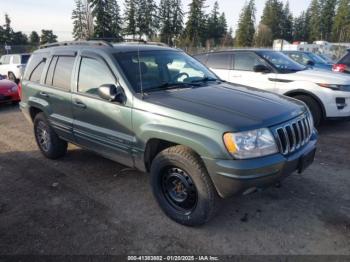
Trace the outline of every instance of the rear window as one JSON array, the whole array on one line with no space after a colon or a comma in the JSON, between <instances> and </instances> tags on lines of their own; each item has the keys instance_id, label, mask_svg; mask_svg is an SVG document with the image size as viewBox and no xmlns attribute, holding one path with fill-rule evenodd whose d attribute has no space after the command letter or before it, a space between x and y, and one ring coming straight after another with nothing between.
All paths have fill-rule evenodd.
<instances>
[{"instance_id":1,"label":"rear window","mask_svg":"<svg viewBox=\"0 0 350 262\"><path fill-rule=\"evenodd\" d=\"M22 55L21 58L21 64L27 64L30 57L30 55Z\"/></svg>"},{"instance_id":2,"label":"rear window","mask_svg":"<svg viewBox=\"0 0 350 262\"><path fill-rule=\"evenodd\" d=\"M70 91L71 86L71 82L73 67L74 67L75 57L63 56L59 56L58 59L55 70L53 78L52 83L53 86L67 91Z\"/></svg>"},{"instance_id":3,"label":"rear window","mask_svg":"<svg viewBox=\"0 0 350 262\"><path fill-rule=\"evenodd\" d=\"M1 57L0 62L3 64L9 64L10 62L10 60L11 56L7 55L5 55Z\"/></svg>"},{"instance_id":4,"label":"rear window","mask_svg":"<svg viewBox=\"0 0 350 262\"><path fill-rule=\"evenodd\" d=\"M219 69L230 69L230 61L231 55L226 53L217 53L215 54L209 54L208 56L208 60L206 65L210 68Z\"/></svg>"},{"instance_id":5,"label":"rear window","mask_svg":"<svg viewBox=\"0 0 350 262\"><path fill-rule=\"evenodd\" d=\"M41 77L45 66L48 54L49 53L36 53L38 54L33 54L26 68L26 70L23 79L35 82L40 82Z\"/></svg>"},{"instance_id":6,"label":"rear window","mask_svg":"<svg viewBox=\"0 0 350 262\"><path fill-rule=\"evenodd\" d=\"M337 63L341 64L345 64L349 66L350 64L350 52L349 52Z\"/></svg>"}]
</instances>

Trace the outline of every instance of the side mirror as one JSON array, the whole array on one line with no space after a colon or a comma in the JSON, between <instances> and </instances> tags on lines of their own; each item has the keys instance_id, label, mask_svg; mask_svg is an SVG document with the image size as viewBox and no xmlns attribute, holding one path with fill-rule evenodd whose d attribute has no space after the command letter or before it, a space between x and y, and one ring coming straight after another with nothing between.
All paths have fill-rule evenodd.
<instances>
[{"instance_id":1,"label":"side mirror","mask_svg":"<svg viewBox=\"0 0 350 262\"><path fill-rule=\"evenodd\" d=\"M263 73L270 73L271 71L272 70L268 67L264 65L260 64L260 65L253 66L255 67L253 68L254 72Z\"/></svg>"},{"instance_id":2,"label":"side mirror","mask_svg":"<svg viewBox=\"0 0 350 262\"><path fill-rule=\"evenodd\" d=\"M116 102L123 103L124 101L124 91L121 86L116 86L113 84L107 84L100 86L98 89L98 93L99 97L110 102Z\"/></svg>"},{"instance_id":3,"label":"side mirror","mask_svg":"<svg viewBox=\"0 0 350 262\"><path fill-rule=\"evenodd\" d=\"M308 67L309 66L314 66L315 64L313 61L309 60L307 62Z\"/></svg>"}]
</instances>

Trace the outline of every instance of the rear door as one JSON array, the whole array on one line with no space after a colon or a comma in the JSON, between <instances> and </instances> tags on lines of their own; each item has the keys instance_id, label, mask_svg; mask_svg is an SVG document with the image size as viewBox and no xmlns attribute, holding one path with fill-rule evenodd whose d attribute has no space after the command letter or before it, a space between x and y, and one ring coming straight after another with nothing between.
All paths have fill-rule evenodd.
<instances>
[{"instance_id":1,"label":"rear door","mask_svg":"<svg viewBox=\"0 0 350 262\"><path fill-rule=\"evenodd\" d=\"M230 53L224 52L220 52L218 53L209 53L207 56L206 65L218 76L222 79L228 81L229 81L230 70L232 70L232 54Z\"/></svg>"},{"instance_id":2,"label":"rear door","mask_svg":"<svg viewBox=\"0 0 350 262\"><path fill-rule=\"evenodd\" d=\"M233 70L230 70L229 77L229 81L233 83L244 85L261 89L274 92L276 88L276 82L272 80L276 78L276 74L272 72L270 73L266 73L254 72L254 67L258 65L264 65L270 68L270 66L261 58L253 52L245 51L240 52L234 52L232 60L233 62Z\"/></svg>"},{"instance_id":3,"label":"rear door","mask_svg":"<svg viewBox=\"0 0 350 262\"><path fill-rule=\"evenodd\" d=\"M71 53L55 54L50 58L47 73L40 91L39 96L48 102L48 119L51 125L55 130L58 135L70 141L74 141L73 130L72 94L71 90L73 73L76 56L74 52Z\"/></svg>"},{"instance_id":4,"label":"rear door","mask_svg":"<svg viewBox=\"0 0 350 262\"><path fill-rule=\"evenodd\" d=\"M131 149L134 142L134 136L132 131L131 116L131 108L124 104L120 104L116 102L111 102L101 99L98 95L98 89L101 85L110 84L118 85L118 82L110 67L102 57L92 52L83 52L79 59L79 63L77 67L77 84L75 92L73 95L74 117L74 133L77 143L96 151L105 156L118 162L128 166L133 166L133 161Z\"/></svg>"}]
</instances>

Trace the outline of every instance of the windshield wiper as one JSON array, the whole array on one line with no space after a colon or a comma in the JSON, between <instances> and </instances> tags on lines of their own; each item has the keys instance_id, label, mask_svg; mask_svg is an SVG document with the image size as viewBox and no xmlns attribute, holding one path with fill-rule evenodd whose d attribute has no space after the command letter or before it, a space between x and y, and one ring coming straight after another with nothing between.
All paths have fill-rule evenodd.
<instances>
[{"instance_id":1,"label":"windshield wiper","mask_svg":"<svg viewBox=\"0 0 350 262\"><path fill-rule=\"evenodd\" d=\"M222 81L220 80L219 79L206 76L200 79L191 81L191 83L207 82Z\"/></svg>"},{"instance_id":2,"label":"windshield wiper","mask_svg":"<svg viewBox=\"0 0 350 262\"><path fill-rule=\"evenodd\" d=\"M193 86L189 83L163 83L162 85L146 89L144 92L160 91L168 90L172 89L185 88L190 88Z\"/></svg>"}]
</instances>

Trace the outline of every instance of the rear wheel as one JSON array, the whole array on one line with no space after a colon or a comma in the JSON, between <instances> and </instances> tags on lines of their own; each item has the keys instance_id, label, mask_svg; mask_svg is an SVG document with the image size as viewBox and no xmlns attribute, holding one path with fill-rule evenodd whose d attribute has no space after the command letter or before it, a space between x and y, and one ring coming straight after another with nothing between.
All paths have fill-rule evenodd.
<instances>
[{"instance_id":1,"label":"rear wheel","mask_svg":"<svg viewBox=\"0 0 350 262\"><path fill-rule=\"evenodd\" d=\"M307 105L310 110L314 120L314 124L316 127L320 125L323 119L322 109L321 108L318 102L313 98L309 96L305 95L297 95L299 96L294 96L294 98L303 102Z\"/></svg>"},{"instance_id":2,"label":"rear wheel","mask_svg":"<svg viewBox=\"0 0 350 262\"><path fill-rule=\"evenodd\" d=\"M50 126L43 113L38 113L34 120L34 132L37 144L39 148L44 156L50 159L57 159L64 156L67 151L67 142L59 138L58 136Z\"/></svg>"},{"instance_id":3,"label":"rear wheel","mask_svg":"<svg viewBox=\"0 0 350 262\"><path fill-rule=\"evenodd\" d=\"M208 222L215 214L219 202L219 198L211 180L201 159L191 150L183 146L175 146L162 151L153 161L151 169L151 184L155 198L166 215L178 223L189 226L197 226Z\"/></svg>"}]
</instances>

